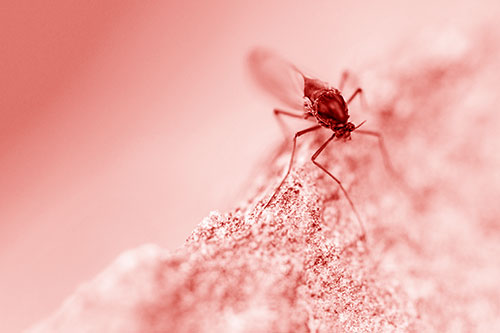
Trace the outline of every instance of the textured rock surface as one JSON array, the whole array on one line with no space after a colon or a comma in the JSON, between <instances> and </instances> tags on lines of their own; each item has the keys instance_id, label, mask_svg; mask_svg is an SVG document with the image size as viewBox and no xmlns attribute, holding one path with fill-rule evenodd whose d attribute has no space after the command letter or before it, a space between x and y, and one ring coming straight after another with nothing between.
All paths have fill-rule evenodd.
<instances>
[{"instance_id":1,"label":"textured rock surface","mask_svg":"<svg viewBox=\"0 0 500 333\"><path fill-rule=\"evenodd\" d=\"M358 241L359 228L347 201L332 181L309 162L313 151L328 135L326 131L304 137L300 142L294 168L275 201L258 217L261 208L276 186L289 159L290 141L277 150L272 166L257 178L248 200L228 214L212 213L194 230L183 248L171 254L155 246L146 246L127 252L96 279L80 287L54 315L33 328L29 332L403 332L500 332L500 226L498 218L500 152L498 102L499 67L492 37L483 37L477 41L449 32L434 44L424 37L421 45L412 44L421 54L401 54L398 61L363 74L363 82L369 106L362 120L359 108L351 107L352 121L369 120L363 127L382 130L401 181L389 176L383 166L375 140L353 133L353 140L347 143L334 143L319 159L342 180L362 215L367 232L367 242Z\"/></svg>"}]
</instances>

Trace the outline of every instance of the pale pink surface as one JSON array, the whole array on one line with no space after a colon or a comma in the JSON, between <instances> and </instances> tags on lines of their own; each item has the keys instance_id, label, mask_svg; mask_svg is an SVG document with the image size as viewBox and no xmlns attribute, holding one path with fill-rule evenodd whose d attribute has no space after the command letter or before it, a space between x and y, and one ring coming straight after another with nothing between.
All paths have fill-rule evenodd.
<instances>
[{"instance_id":1,"label":"pale pink surface","mask_svg":"<svg viewBox=\"0 0 500 333\"><path fill-rule=\"evenodd\" d=\"M374 84L392 88L369 94L371 123L379 124L391 146L396 166L407 165L397 171L404 183L387 175L376 150L376 144L353 131L353 141L333 143L319 159L337 175L355 198L365 219L368 239L366 243L358 241L359 230L349 205L332 181L310 162L311 152L329 135L323 131L301 138L293 170L273 203L260 214L262 208L281 177L289 158L289 142L278 149L265 170L253 181L248 200L227 215L213 212L195 229L182 248L170 253L155 246L145 246L125 254L94 280L84 285L54 314L34 327L31 332L188 332L497 332L500 328L500 260L499 208L495 205L500 193L499 178L494 173L500 165L500 159L484 150L484 141L490 140L489 148L500 148L495 130L500 122L500 118L492 113L499 99L491 81L499 70L497 36L484 32L470 36L449 32L413 41L414 45L427 45L419 54L404 54L386 70L383 64L366 70L366 88L370 91ZM464 177L471 169L478 171L471 179ZM429 177L415 177L422 172Z\"/></svg>"},{"instance_id":2,"label":"pale pink surface","mask_svg":"<svg viewBox=\"0 0 500 333\"><path fill-rule=\"evenodd\" d=\"M280 179L289 158L289 142L278 148L263 172L252 180L248 199L226 215L214 212L195 228L183 247L172 253L155 246L145 246L126 253L95 279L83 285L51 316L34 327L30 332L232 332L496 332L500 330L500 230L497 218L500 212L495 202L500 195L498 171L500 158L484 149L483 142L489 139L491 148L500 149L496 131L500 123L500 117L492 112L500 99L492 82L499 70L497 36L482 30L469 36L452 31L412 41L413 45L425 45L426 49L412 55L402 53L400 59L387 68L381 64L365 71L367 91L376 84L383 88L367 96L372 104L366 108L371 115L370 126L378 123L390 145L400 178L388 176L373 141L353 131L350 142L334 142L319 159L341 179L363 213L367 229L367 242L359 241L359 228L345 198L332 181L310 162L311 153L328 135L327 130L300 138L293 170L271 205L261 211ZM465 177L471 169L478 171L472 178Z\"/></svg>"},{"instance_id":3,"label":"pale pink surface","mask_svg":"<svg viewBox=\"0 0 500 333\"><path fill-rule=\"evenodd\" d=\"M2 50L0 54L0 235L0 293L1 331L16 331L50 312L78 283L94 275L123 249L145 242L156 242L170 249L176 248L205 214L212 208L230 206L229 200L246 178L257 158L280 134L268 109L273 105L251 89L245 79L243 59L250 46L258 44L270 45L333 82L342 68L356 69L381 55L387 56L387 47L418 32L425 26L431 30L444 25L468 26L499 13L493 2L469 8L447 1L408 8L398 2L388 1L371 5L356 3L291 4L288 0L267 6L219 2L146 6L141 2L118 6L96 2L77 5L61 1L56 3L16 1L2 6L0 13ZM489 142L481 144L488 151Z\"/></svg>"}]
</instances>

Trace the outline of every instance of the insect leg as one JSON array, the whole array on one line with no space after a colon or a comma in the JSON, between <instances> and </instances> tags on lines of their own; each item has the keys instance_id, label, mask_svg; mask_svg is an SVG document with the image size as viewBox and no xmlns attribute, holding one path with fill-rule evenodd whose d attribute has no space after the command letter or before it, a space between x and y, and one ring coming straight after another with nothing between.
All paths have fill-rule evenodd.
<instances>
[{"instance_id":1,"label":"insect leg","mask_svg":"<svg viewBox=\"0 0 500 333\"><path fill-rule=\"evenodd\" d=\"M342 91L345 83L349 77L350 75L351 74L347 71L343 71L342 74L339 84L339 90Z\"/></svg>"},{"instance_id":2,"label":"insect leg","mask_svg":"<svg viewBox=\"0 0 500 333\"><path fill-rule=\"evenodd\" d=\"M385 145L383 137L381 133L375 131L367 130L356 130L355 133L357 133L374 137L378 138L379 147L382 157L384 165L387 171L393 179L395 179L399 186L407 195L411 197L415 197L415 193L402 178L399 174L394 168Z\"/></svg>"},{"instance_id":3,"label":"insect leg","mask_svg":"<svg viewBox=\"0 0 500 333\"><path fill-rule=\"evenodd\" d=\"M379 147L383 161L384 165L388 171L393 177L398 178L397 174L390 159L388 152L386 148L382 134L379 132L367 130L356 130L355 133L376 137L378 139Z\"/></svg>"},{"instance_id":4,"label":"insect leg","mask_svg":"<svg viewBox=\"0 0 500 333\"><path fill-rule=\"evenodd\" d=\"M362 88L359 88L359 86L347 101L347 105L348 104L359 94L361 98L361 104L363 108L366 105L364 97ZM339 85L339 90L342 91L345 83L349 78L351 75L349 71L343 71Z\"/></svg>"},{"instance_id":5,"label":"insect leg","mask_svg":"<svg viewBox=\"0 0 500 333\"><path fill-rule=\"evenodd\" d=\"M359 94L362 100L363 100L362 94L363 96L363 92L362 88L357 88L356 90L347 101L347 105L348 104Z\"/></svg>"},{"instance_id":6,"label":"insect leg","mask_svg":"<svg viewBox=\"0 0 500 333\"><path fill-rule=\"evenodd\" d=\"M291 117L300 118L304 118L304 115L302 114L298 114L291 112L286 111L279 109L273 109L275 116L279 117L281 115L286 115Z\"/></svg>"},{"instance_id":7,"label":"insect leg","mask_svg":"<svg viewBox=\"0 0 500 333\"><path fill-rule=\"evenodd\" d=\"M290 160L287 172L282 180L269 200L263 208L262 211L267 208L272 201L276 196L283 183L284 183L290 172L294 157L296 145L296 141L298 137L310 132L318 129L322 127L319 125L315 125L315 126L302 130L296 133L295 134L293 140L293 146Z\"/></svg>"},{"instance_id":8,"label":"insect leg","mask_svg":"<svg viewBox=\"0 0 500 333\"><path fill-rule=\"evenodd\" d=\"M274 109L273 111L276 118L280 126L285 137L285 139L289 137L288 136L286 125L285 125L281 116L286 116L295 118L306 119L304 115L304 113L300 114L295 113L282 110L278 109Z\"/></svg>"},{"instance_id":9,"label":"insect leg","mask_svg":"<svg viewBox=\"0 0 500 333\"><path fill-rule=\"evenodd\" d=\"M339 179L338 179L323 166L315 160L326 147L335 137L335 132L328 140L323 143L321 147L317 150L311 158L312 162L323 171L327 174L337 183L344 194L350 205L358 221L359 226L361 230L361 236L359 237L361 240L365 240L366 232L360 216L355 207L348 193L341 183Z\"/></svg>"}]
</instances>

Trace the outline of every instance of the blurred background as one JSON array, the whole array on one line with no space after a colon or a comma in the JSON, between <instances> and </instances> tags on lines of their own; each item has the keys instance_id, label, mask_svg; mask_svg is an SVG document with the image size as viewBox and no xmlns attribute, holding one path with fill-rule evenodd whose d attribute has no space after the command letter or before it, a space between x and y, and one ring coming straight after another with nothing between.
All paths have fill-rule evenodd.
<instances>
[{"instance_id":1,"label":"blurred background","mask_svg":"<svg viewBox=\"0 0 500 333\"><path fill-rule=\"evenodd\" d=\"M466 29L499 16L497 1L468 2L446 1L415 2L412 6L399 1L319 1L311 2L271 1L266 4L225 0L144 2L140 1L21 1L0 4L0 332L18 331L50 314L80 283L93 277L124 250L146 243L155 243L172 250L180 246L193 228L212 210L224 211L233 207L259 162L283 138L270 110L278 104L257 89L249 78L245 62L248 51L255 46L269 46L301 67L335 84L343 69L356 70L369 62L391 61L391 53L408 38L424 31L450 26Z\"/></svg>"}]
</instances>

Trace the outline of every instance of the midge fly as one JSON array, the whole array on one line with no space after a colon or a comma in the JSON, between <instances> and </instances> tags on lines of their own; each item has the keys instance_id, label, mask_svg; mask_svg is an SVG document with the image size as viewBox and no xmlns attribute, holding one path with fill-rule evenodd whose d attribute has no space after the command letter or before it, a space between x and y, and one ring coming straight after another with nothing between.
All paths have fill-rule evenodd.
<instances>
[{"instance_id":1,"label":"midge fly","mask_svg":"<svg viewBox=\"0 0 500 333\"><path fill-rule=\"evenodd\" d=\"M348 105L357 95L362 94L362 89L358 87L346 102L341 92L347 76L346 71L342 76L338 89L331 87L325 82L306 76L295 66L267 50L258 48L252 51L249 56L250 69L261 86L290 107L302 113L295 113L278 109L274 109L274 113L277 118L284 116L299 118L315 121L315 125L295 133L293 140L293 144L290 161L285 175L271 197L261 211L265 210L275 198L279 190L290 173L295 153L297 138L305 134L324 128L331 130L332 134L316 151L311 158L312 162L336 182L344 194L357 218L361 232L360 239L364 240L366 235L362 220L352 200L340 180L336 177L317 161L318 157L333 139L346 141L351 139L351 132L377 137L386 167L391 171L392 168L380 133L372 131L358 129L364 122L356 125L349 121Z\"/></svg>"}]
</instances>

